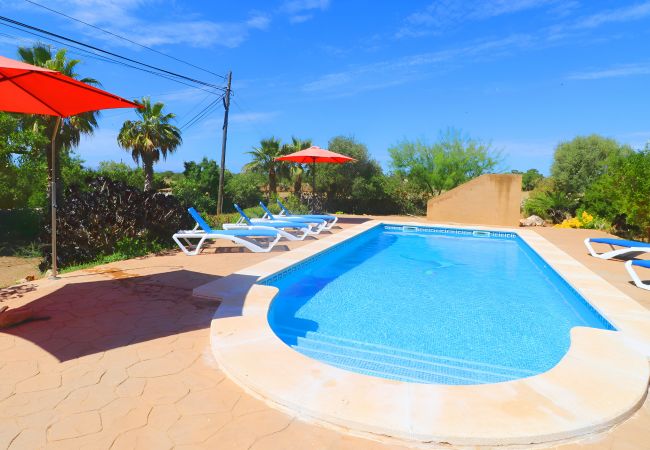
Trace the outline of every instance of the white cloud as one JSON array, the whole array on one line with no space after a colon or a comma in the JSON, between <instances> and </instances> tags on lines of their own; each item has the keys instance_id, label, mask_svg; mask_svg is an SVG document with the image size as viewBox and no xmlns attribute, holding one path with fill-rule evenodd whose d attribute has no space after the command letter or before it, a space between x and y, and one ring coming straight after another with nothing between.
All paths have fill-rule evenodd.
<instances>
[{"instance_id":1,"label":"white cloud","mask_svg":"<svg viewBox=\"0 0 650 450\"><path fill-rule=\"evenodd\" d=\"M650 16L650 2L645 2L636 5L610 10L582 18L575 26L578 28L593 28L610 23L616 23L633 21L642 19Z\"/></svg>"},{"instance_id":2,"label":"white cloud","mask_svg":"<svg viewBox=\"0 0 650 450\"><path fill-rule=\"evenodd\" d=\"M289 0L285 1L281 8L284 12L285 11L290 14L295 14L306 11L319 9L324 10L328 8L330 4L330 0Z\"/></svg>"},{"instance_id":3,"label":"white cloud","mask_svg":"<svg viewBox=\"0 0 650 450\"><path fill-rule=\"evenodd\" d=\"M232 48L239 46L249 37L251 31L268 29L271 20L270 16L254 11L247 19L240 21L216 21L192 17L182 20L165 19L149 20L142 18L143 12L147 9L163 7L161 0L68 0L68 8L62 8L71 15L84 21L128 38L143 45L158 46L171 44L198 47L222 46ZM126 45L124 41L92 30L93 37L103 39L119 45ZM86 27L82 27L84 32L92 32Z\"/></svg>"},{"instance_id":4,"label":"white cloud","mask_svg":"<svg viewBox=\"0 0 650 450\"><path fill-rule=\"evenodd\" d=\"M305 14L301 15L295 15L291 17L290 17L289 21L292 23L302 23L312 19L314 17L313 14Z\"/></svg>"},{"instance_id":5,"label":"white cloud","mask_svg":"<svg viewBox=\"0 0 650 450\"><path fill-rule=\"evenodd\" d=\"M435 71L441 72L457 65L471 63L479 60L501 56L506 53L532 45L532 37L528 35L514 35L501 39L485 40L475 42L469 45L432 52L416 54L400 58L352 67L347 70L326 74L303 85L302 90L310 93L325 92L337 95L348 95L363 91L380 89L401 84L429 76Z\"/></svg>"},{"instance_id":6,"label":"white cloud","mask_svg":"<svg viewBox=\"0 0 650 450\"><path fill-rule=\"evenodd\" d=\"M330 0L286 0L280 8L280 12L287 14L290 22L295 24L305 22L313 18L315 16L312 12L317 10L324 11L330 6Z\"/></svg>"},{"instance_id":7,"label":"white cloud","mask_svg":"<svg viewBox=\"0 0 650 450\"><path fill-rule=\"evenodd\" d=\"M483 20L536 8L557 4L559 0L495 0L491 1L475 0L440 0L432 3L424 9L411 14L406 18L405 23L398 31L395 37L411 37L439 33L446 29L463 23Z\"/></svg>"},{"instance_id":8,"label":"white cloud","mask_svg":"<svg viewBox=\"0 0 650 450\"><path fill-rule=\"evenodd\" d=\"M582 72L571 74L566 78L576 80L593 80L609 78L615 78L644 75L650 75L650 64L631 64L603 69Z\"/></svg>"},{"instance_id":9,"label":"white cloud","mask_svg":"<svg viewBox=\"0 0 650 450\"><path fill-rule=\"evenodd\" d=\"M229 115L229 122L235 124L247 124L254 123L267 122L277 117L279 113L277 112L256 112L236 113Z\"/></svg>"}]
</instances>

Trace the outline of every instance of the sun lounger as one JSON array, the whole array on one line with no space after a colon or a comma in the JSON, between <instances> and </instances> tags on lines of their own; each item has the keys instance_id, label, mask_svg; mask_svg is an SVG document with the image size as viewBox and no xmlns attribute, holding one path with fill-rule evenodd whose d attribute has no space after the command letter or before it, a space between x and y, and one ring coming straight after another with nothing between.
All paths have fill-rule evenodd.
<instances>
[{"instance_id":1,"label":"sun lounger","mask_svg":"<svg viewBox=\"0 0 650 450\"><path fill-rule=\"evenodd\" d=\"M235 224L224 224L223 229L230 230L253 227L257 229L264 229L277 230L284 237L290 240L304 240L306 236L318 234L319 230L314 230L311 224L303 222L285 221L255 218L250 218L237 204L233 205L240 215L240 219ZM293 234L287 231L288 229L295 230L299 234Z\"/></svg>"},{"instance_id":2,"label":"sun lounger","mask_svg":"<svg viewBox=\"0 0 650 450\"><path fill-rule=\"evenodd\" d=\"M603 259L611 259L626 254L638 252L645 252L650 251L650 243L628 240L612 238L588 238L583 242L592 256ZM607 252L601 253L596 252L592 247L592 243L606 244L610 246L611 250ZM617 249L614 247L622 247Z\"/></svg>"},{"instance_id":3,"label":"sun lounger","mask_svg":"<svg viewBox=\"0 0 650 450\"><path fill-rule=\"evenodd\" d=\"M282 233L278 230L255 227L241 228L233 230L213 230L194 208L188 208L188 211L196 222L194 230L182 230L172 236L173 239L184 253L189 256L197 255L201 251L202 247L206 240L226 239L232 242L243 246L254 252L269 252L282 237ZM268 245L263 246L254 239L268 240ZM194 246L191 242L192 239L199 239L198 243Z\"/></svg>"},{"instance_id":4,"label":"sun lounger","mask_svg":"<svg viewBox=\"0 0 650 450\"><path fill-rule=\"evenodd\" d=\"M264 214L263 218L266 219L284 221L299 222L308 223L316 227L316 231L320 232L322 230L327 226L327 221L323 219L308 217L284 216L275 216L267 207L261 200L259 203L265 214Z\"/></svg>"},{"instance_id":5,"label":"sun lounger","mask_svg":"<svg viewBox=\"0 0 650 450\"><path fill-rule=\"evenodd\" d=\"M643 283L637 273L634 269L634 267L639 267L643 268L650 269L650 260L629 260L625 262L625 267L630 275L635 285L641 289L650 290L650 284Z\"/></svg>"},{"instance_id":6,"label":"sun lounger","mask_svg":"<svg viewBox=\"0 0 650 450\"><path fill-rule=\"evenodd\" d=\"M289 217L301 219L320 219L326 221L326 226L322 228L326 230L331 229L338 219L338 217L334 215L309 214L303 215L292 214L282 203L279 199L276 199L277 204L281 209L280 214L276 217L279 219L288 219Z\"/></svg>"}]
</instances>

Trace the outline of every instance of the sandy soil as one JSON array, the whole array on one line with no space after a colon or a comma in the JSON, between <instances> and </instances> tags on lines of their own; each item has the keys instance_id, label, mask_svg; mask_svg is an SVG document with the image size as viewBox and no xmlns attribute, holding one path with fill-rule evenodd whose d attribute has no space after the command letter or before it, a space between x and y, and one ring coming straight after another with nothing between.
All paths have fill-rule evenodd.
<instances>
[{"instance_id":1,"label":"sandy soil","mask_svg":"<svg viewBox=\"0 0 650 450\"><path fill-rule=\"evenodd\" d=\"M23 279L29 275L39 276L40 273L38 269L39 258L2 257L0 257L0 288L14 284L19 280Z\"/></svg>"}]
</instances>

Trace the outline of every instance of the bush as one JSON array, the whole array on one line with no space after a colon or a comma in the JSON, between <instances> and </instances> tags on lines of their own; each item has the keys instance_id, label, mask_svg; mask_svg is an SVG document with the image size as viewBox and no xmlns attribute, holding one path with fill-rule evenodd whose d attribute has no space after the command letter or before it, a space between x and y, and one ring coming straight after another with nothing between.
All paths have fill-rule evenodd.
<instances>
[{"instance_id":1,"label":"bush","mask_svg":"<svg viewBox=\"0 0 650 450\"><path fill-rule=\"evenodd\" d=\"M97 176L102 176L117 181L125 183L129 186L141 189L144 185L144 174L142 168L133 168L122 162L107 161L103 161L99 163L97 171Z\"/></svg>"},{"instance_id":2,"label":"bush","mask_svg":"<svg viewBox=\"0 0 650 450\"><path fill-rule=\"evenodd\" d=\"M640 235L646 239L650 238L650 179L648 175L650 171L650 147L646 147L646 149L612 161L605 173L589 187L585 195L584 203L586 207L609 220L619 233L633 236Z\"/></svg>"},{"instance_id":3,"label":"bush","mask_svg":"<svg viewBox=\"0 0 650 450\"><path fill-rule=\"evenodd\" d=\"M264 176L253 172L244 172L233 175L228 181L225 187L225 191L228 202L224 200L223 211L234 211L233 202L244 208L256 206L262 197L262 193L259 187L265 183Z\"/></svg>"},{"instance_id":4,"label":"bush","mask_svg":"<svg viewBox=\"0 0 650 450\"><path fill-rule=\"evenodd\" d=\"M121 182L102 177L91 179L84 185L75 185L67 189L64 202L58 208L58 246L57 250L58 262L61 267L89 262L95 260L100 256L122 251L135 244L140 247L149 245L151 249L171 246L171 235L178 230L191 227L192 223L184 205L175 197L153 192L145 192ZM50 266L51 250L49 245L45 245L45 259L41 265L42 269ZM49 242L50 227L48 223L42 236L43 242Z\"/></svg>"},{"instance_id":5,"label":"bush","mask_svg":"<svg viewBox=\"0 0 650 450\"><path fill-rule=\"evenodd\" d=\"M42 229L43 221L42 212L34 209L24 208L25 209L4 210L0 210L0 255L5 256L11 256L20 251L20 247L24 246L37 241Z\"/></svg>"},{"instance_id":6,"label":"bush","mask_svg":"<svg viewBox=\"0 0 650 450\"><path fill-rule=\"evenodd\" d=\"M612 227L606 220L593 215L584 210L577 212L576 217L566 219L553 227L560 228L580 228L589 229L608 230Z\"/></svg>"},{"instance_id":7,"label":"bush","mask_svg":"<svg viewBox=\"0 0 650 450\"><path fill-rule=\"evenodd\" d=\"M615 159L626 156L632 153L632 149L628 146L623 146L614 140L595 135L589 136L579 136L570 141L560 143L555 150L553 163L551 169L551 174L558 190L572 196L581 196L598 177L605 173L609 164Z\"/></svg>"},{"instance_id":8,"label":"bush","mask_svg":"<svg viewBox=\"0 0 650 450\"><path fill-rule=\"evenodd\" d=\"M577 200L568 194L557 189L550 179L541 182L537 189L531 192L530 196L524 204L524 211L526 215L537 215L548 221L555 223L560 223L573 215L577 208L578 204Z\"/></svg>"},{"instance_id":9,"label":"bush","mask_svg":"<svg viewBox=\"0 0 650 450\"><path fill-rule=\"evenodd\" d=\"M183 202L196 208L197 210L206 214L216 214L218 190L220 173L219 167L214 160L203 159L200 163L191 162L184 162L184 167L183 177L174 184L172 190L175 196L181 198ZM225 190L223 205L225 211L232 211L232 200ZM233 176L229 171L225 171L224 187Z\"/></svg>"},{"instance_id":10,"label":"bush","mask_svg":"<svg viewBox=\"0 0 650 450\"><path fill-rule=\"evenodd\" d=\"M492 173L501 162L501 156L499 152L492 149L490 144L472 138L455 129L450 129L441 134L438 141L432 145L419 141L411 141L405 140L388 150L391 157L391 164L396 174L400 175L416 185L423 191L428 191L431 196L436 196L485 173Z\"/></svg>"}]
</instances>

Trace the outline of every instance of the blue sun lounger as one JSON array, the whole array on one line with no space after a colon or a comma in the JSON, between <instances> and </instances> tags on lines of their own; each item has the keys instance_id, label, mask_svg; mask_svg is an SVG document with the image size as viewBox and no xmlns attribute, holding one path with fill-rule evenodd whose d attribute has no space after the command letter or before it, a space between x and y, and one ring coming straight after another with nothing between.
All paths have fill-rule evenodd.
<instances>
[{"instance_id":1,"label":"blue sun lounger","mask_svg":"<svg viewBox=\"0 0 650 450\"><path fill-rule=\"evenodd\" d=\"M583 242L592 256L603 259L611 259L628 253L645 252L650 251L650 243L628 240L612 238L588 238ZM600 253L596 252L593 248L592 243L596 243L609 245L611 247L611 251ZM621 247L617 249L614 247Z\"/></svg>"},{"instance_id":2,"label":"blue sun lounger","mask_svg":"<svg viewBox=\"0 0 650 450\"><path fill-rule=\"evenodd\" d=\"M650 260L629 260L625 262L625 267L632 279L635 285L641 289L650 290L650 284L647 284L642 281L633 267L639 267L643 268L650 269Z\"/></svg>"},{"instance_id":3,"label":"blue sun lounger","mask_svg":"<svg viewBox=\"0 0 650 450\"><path fill-rule=\"evenodd\" d=\"M240 218L235 224L224 224L223 228L227 230L244 229L252 227L259 229L264 229L275 230L281 234L285 238L289 240L304 240L307 235L313 235L319 233L313 230L311 224L303 222L299 222L275 220L256 218L251 218L243 211L239 205L234 204L235 209L239 212ZM293 234L287 231L287 229L295 230L300 234Z\"/></svg>"},{"instance_id":4,"label":"blue sun lounger","mask_svg":"<svg viewBox=\"0 0 650 450\"><path fill-rule=\"evenodd\" d=\"M309 223L315 227L315 232L320 233L327 225L327 221L323 219L318 218L306 217L284 216L274 216L272 213L262 201L258 203L263 210L264 214L263 218L266 219L284 221L298 222Z\"/></svg>"},{"instance_id":5,"label":"blue sun lounger","mask_svg":"<svg viewBox=\"0 0 650 450\"><path fill-rule=\"evenodd\" d=\"M323 228L324 230L328 230L332 228L337 221L338 217L334 215L318 214L310 214L302 215L292 214L282 203L278 198L276 201L281 210L280 214L276 218L281 219L295 218L307 220L312 219L319 219L324 220L328 223Z\"/></svg>"},{"instance_id":6,"label":"blue sun lounger","mask_svg":"<svg viewBox=\"0 0 650 450\"><path fill-rule=\"evenodd\" d=\"M254 227L242 228L234 230L213 230L194 208L190 207L188 212L196 222L196 224L193 230L182 230L172 236L173 239L182 251L189 256L194 256L201 252L202 247L206 240L226 239L232 242L243 246L254 252L269 252L282 237L280 230L276 230L263 228ZM261 246L255 239L261 239L269 241L267 246ZM191 242L192 239L199 239L198 243L194 246Z\"/></svg>"}]
</instances>

